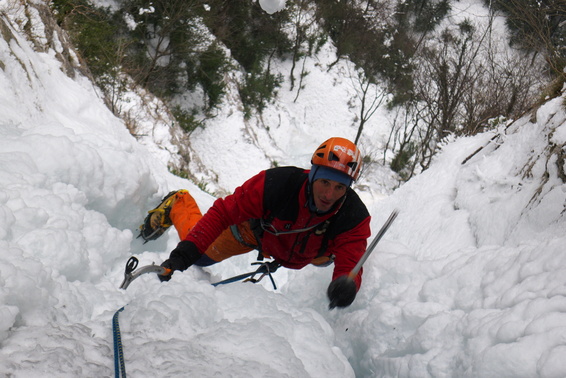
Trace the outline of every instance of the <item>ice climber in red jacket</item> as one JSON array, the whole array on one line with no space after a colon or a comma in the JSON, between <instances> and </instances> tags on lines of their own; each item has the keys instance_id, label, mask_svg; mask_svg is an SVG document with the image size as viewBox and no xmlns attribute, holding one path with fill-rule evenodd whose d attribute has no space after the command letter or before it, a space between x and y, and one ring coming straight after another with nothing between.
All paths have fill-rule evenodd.
<instances>
[{"instance_id":1,"label":"ice climber in red jacket","mask_svg":"<svg viewBox=\"0 0 566 378\"><path fill-rule=\"evenodd\" d=\"M216 200L203 217L194 200L186 190L175 191L168 194L157 208L151 211L141 228L140 235L147 241L159 237L171 224L175 226L181 241L162 265L168 269L183 271L192 265L207 266L233 256L258 250L261 257L270 258L285 268L300 269L309 264L320 266L334 264L333 281L328 291L331 308L349 306L353 301L360 286L363 269L352 279L344 279L364 254L370 234L370 216L365 206L351 186L360 174L361 158L359 149L350 140L335 137L324 142L317 148L312 157L310 170L294 167L279 167L262 171L245 182L230 195ZM162 281L169 281L170 276L159 276Z\"/></svg>"}]
</instances>

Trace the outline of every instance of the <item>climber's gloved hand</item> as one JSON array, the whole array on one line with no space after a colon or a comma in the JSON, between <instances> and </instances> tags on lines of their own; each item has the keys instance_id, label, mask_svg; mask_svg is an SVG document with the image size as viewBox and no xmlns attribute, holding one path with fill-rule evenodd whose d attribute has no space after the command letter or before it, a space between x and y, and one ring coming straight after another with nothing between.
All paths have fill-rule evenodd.
<instances>
[{"instance_id":1,"label":"climber's gloved hand","mask_svg":"<svg viewBox=\"0 0 566 378\"><path fill-rule=\"evenodd\" d=\"M174 268L173 270L173 266L170 260L168 259L164 261L160 266L165 268L168 269L167 274L162 275L158 274L158 277L161 282L166 282L170 280L173 274Z\"/></svg>"},{"instance_id":2,"label":"climber's gloved hand","mask_svg":"<svg viewBox=\"0 0 566 378\"><path fill-rule=\"evenodd\" d=\"M337 307L346 307L350 305L354 300L356 296L357 290L356 284L353 279L346 275L337 278L331 282L329 286L327 291L327 295L330 301L329 308L330 309Z\"/></svg>"},{"instance_id":3,"label":"climber's gloved hand","mask_svg":"<svg viewBox=\"0 0 566 378\"><path fill-rule=\"evenodd\" d=\"M170 254L169 258L162 263L161 266L172 271L167 275L157 275L161 282L169 281L174 271L178 270L183 271L192 265L203 256L202 255L194 243L189 241L181 241L177 246Z\"/></svg>"}]
</instances>

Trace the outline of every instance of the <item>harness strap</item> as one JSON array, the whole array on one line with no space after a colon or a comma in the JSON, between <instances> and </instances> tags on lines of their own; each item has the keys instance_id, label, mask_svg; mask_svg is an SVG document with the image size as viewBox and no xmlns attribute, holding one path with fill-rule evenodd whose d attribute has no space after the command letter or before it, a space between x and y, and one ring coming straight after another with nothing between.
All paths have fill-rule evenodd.
<instances>
[{"instance_id":1,"label":"harness strap","mask_svg":"<svg viewBox=\"0 0 566 378\"><path fill-rule=\"evenodd\" d=\"M231 225L230 228L232 234L236 240L240 243L245 246L253 249L257 249L258 247L259 246L255 245L249 243L244 240L237 226L238 225Z\"/></svg>"},{"instance_id":2,"label":"harness strap","mask_svg":"<svg viewBox=\"0 0 566 378\"><path fill-rule=\"evenodd\" d=\"M229 227L233 236L239 243L249 248L257 250L258 252L257 260L262 262L264 258L263 253L262 244L261 240L263 235L262 228L261 230L259 219L250 219L248 222L257 244L251 244L245 241L238 228L236 224Z\"/></svg>"}]
</instances>

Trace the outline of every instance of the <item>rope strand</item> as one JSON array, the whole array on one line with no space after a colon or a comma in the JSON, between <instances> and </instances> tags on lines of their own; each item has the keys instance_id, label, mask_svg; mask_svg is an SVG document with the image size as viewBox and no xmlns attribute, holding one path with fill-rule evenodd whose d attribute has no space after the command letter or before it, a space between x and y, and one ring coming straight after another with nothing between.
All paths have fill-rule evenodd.
<instances>
[{"instance_id":1,"label":"rope strand","mask_svg":"<svg viewBox=\"0 0 566 378\"><path fill-rule=\"evenodd\" d=\"M124 359L123 350L119 325L118 318L120 312L124 310L124 307L122 307L114 314L112 322L113 330L114 351L115 367L115 378L126 378L126 373Z\"/></svg>"}]
</instances>

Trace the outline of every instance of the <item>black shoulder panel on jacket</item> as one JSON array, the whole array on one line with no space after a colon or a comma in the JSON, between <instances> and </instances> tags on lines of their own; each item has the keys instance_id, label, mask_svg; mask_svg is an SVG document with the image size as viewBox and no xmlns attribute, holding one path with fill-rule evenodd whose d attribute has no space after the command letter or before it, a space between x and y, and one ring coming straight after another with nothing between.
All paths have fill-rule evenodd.
<instances>
[{"instance_id":1,"label":"black shoulder panel on jacket","mask_svg":"<svg viewBox=\"0 0 566 378\"><path fill-rule=\"evenodd\" d=\"M263 205L267 216L274 215L283 220L294 221L298 215L298 201L301 189L308 176L304 169L293 167L276 167L278 168L267 169L265 177Z\"/></svg>"},{"instance_id":2,"label":"black shoulder panel on jacket","mask_svg":"<svg viewBox=\"0 0 566 378\"><path fill-rule=\"evenodd\" d=\"M337 235L347 231L355 227L370 215L365 205L354 190L350 188L348 188L346 199L338 213L332 217L332 221L327 230L328 237L332 239Z\"/></svg>"}]
</instances>

